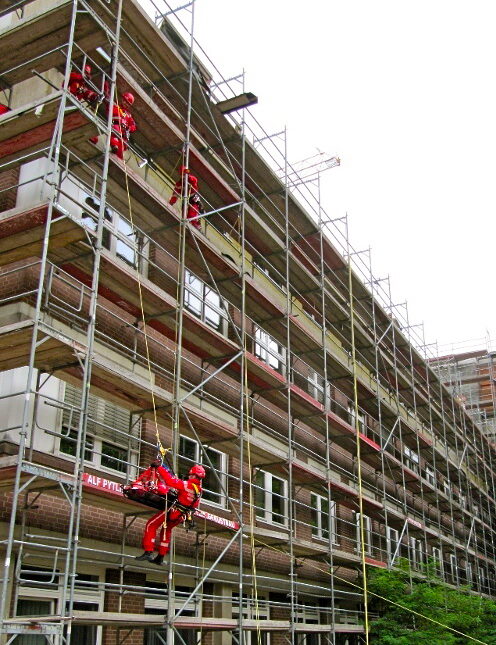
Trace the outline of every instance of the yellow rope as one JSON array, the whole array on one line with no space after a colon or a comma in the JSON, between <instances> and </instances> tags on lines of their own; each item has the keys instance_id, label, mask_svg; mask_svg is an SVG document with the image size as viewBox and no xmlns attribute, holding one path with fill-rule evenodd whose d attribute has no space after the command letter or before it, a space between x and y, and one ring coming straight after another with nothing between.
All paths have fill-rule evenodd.
<instances>
[{"instance_id":1,"label":"yellow rope","mask_svg":"<svg viewBox=\"0 0 496 645\"><path fill-rule=\"evenodd\" d=\"M246 336L244 342L244 382L243 386L245 401L245 409L247 444L248 467L249 477L249 499L250 511L249 515L250 521L250 546L252 561L253 583L253 595L255 606L255 617L257 628L257 645L262 645L261 636L260 616L258 596L257 571L255 549L255 539L254 535L255 523L254 508L252 475L251 460L251 443L249 433L248 406L249 399L247 389L247 384L248 380L247 375L246 348ZM242 612L242 596L240 593L240 613ZM240 440L243 441L243 436Z\"/></svg>"},{"instance_id":2,"label":"yellow rope","mask_svg":"<svg viewBox=\"0 0 496 645\"><path fill-rule=\"evenodd\" d=\"M161 440L158 427L158 422L154 390L153 373L152 375L150 354L144 308L144 302L142 290L142 286L139 268L139 256L136 241L136 236L133 234L133 248L136 259L136 274L138 285L138 290L144 338L148 373L151 393L153 414L157 444L162 460L170 449L163 446ZM133 230L135 230L130 192L127 165L123 152L123 162L129 215L131 226ZM121 125L119 135L122 147L124 142ZM116 105L120 111L120 106L118 100L116 86Z\"/></svg>"},{"instance_id":3,"label":"yellow rope","mask_svg":"<svg viewBox=\"0 0 496 645\"><path fill-rule=\"evenodd\" d=\"M474 642L482 645L486 645L488 644L454 628L444 624L419 612L371 591L368 591L369 594L379 599L404 610L437 625L449 630ZM333 577L338 580L359 590L364 592L364 587L339 576L333 572L331 572L316 565L307 560L307 565L317 571ZM264 547L283 554L288 555L283 550L257 539L257 543Z\"/></svg>"},{"instance_id":4,"label":"yellow rope","mask_svg":"<svg viewBox=\"0 0 496 645\"><path fill-rule=\"evenodd\" d=\"M358 412L358 400L357 369L354 326L354 314L352 273L351 256L348 254L349 299L350 297L350 316L352 359L353 391L354 421L356 436L356 449L358 475L359 517L360 546L363 582L364 606L364 618L365 642L369 644L368 597L367 572L366 569L366 550L364 525L362 467L361 460L361 443Z\"/></svg>"}]
</instances>

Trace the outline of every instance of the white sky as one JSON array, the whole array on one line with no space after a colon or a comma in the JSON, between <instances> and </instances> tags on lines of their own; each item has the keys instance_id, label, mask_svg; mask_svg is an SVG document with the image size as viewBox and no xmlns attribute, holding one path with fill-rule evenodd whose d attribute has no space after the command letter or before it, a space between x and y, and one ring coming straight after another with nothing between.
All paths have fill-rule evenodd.
<instances>
[{"instance_id":1,"label":"white sky","mask_svg":"<svg viewBox=\"0 0 496 645\"><path fill-rule=\"evenodd\" d=\"M496 336L495 300L492 287L492 246L495 240L496 116L496 37L496 3L492 0L339 0L311 0L307 3L290 0L197 0L195 34L226 78L246 70L247 88L260 98L253 112L269 133L288 127L289 160L293 163L316 152L316 148L341 157L342 166L322 174L324 207L333 218L349 213L352 245L358 250L371 246L375 277L390 275L394 302L408 301L411 324L424 321L427 341L445 343Z\"/></svg>"}]
</instances>

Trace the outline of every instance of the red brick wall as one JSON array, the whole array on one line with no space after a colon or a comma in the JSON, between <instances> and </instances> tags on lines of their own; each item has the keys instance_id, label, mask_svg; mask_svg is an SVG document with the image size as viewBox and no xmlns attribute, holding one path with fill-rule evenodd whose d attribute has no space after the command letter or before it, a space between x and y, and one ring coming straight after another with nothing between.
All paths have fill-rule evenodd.
<instances>
[{"instance_id":1,"label":"red brick wall","mask_svg":"<svg viewBox=\"0 0 496 645\"><path fill-rule=\"evenodd\" d=\"M17 186L19 179L20 168L13 168L0 173L0 211L10 210L16 206L17 192Z\"/></svg>"}]
</instances>

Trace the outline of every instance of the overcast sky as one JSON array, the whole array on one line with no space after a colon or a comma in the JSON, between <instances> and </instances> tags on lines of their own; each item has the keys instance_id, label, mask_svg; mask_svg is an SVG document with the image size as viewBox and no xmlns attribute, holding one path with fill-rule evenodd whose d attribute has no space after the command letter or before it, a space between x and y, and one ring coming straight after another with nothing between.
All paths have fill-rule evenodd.
<instances>
[{"instance_id":1,"label":"overcast sky","mask_svg":"<svg viewBox=\"0 0 496 645\"><path fill-rule=\"evenodd\" d=\"M246 70L247 89L258 95L259 103L252 111L271 133L288 126L289 161L296 162L320 150L341 156L342 166L322 174L324 207L334 218L349 214L351 241L356 250L371 247L375 277L390 275L394 302L409 301L410 323L425 322L426 339L443 344L486 337L487 332L496 340L495 299L493 293L493 245L495 237L496 119L495 73L496 69L496 3L492 0L414 0L311 0L307 3L288 0L196 0L195 33L226 78Z\"/></svg>"}]
</instances>

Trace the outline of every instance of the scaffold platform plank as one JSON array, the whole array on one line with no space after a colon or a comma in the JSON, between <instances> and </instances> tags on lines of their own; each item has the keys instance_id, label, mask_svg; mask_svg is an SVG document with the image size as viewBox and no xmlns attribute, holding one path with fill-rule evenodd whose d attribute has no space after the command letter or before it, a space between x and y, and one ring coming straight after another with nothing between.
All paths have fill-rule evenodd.
<instances>
[{"instance_id":1,"label":"scaffold platform plank","mask_svg":"<svg viewBox=\"0 0 496 645\"><path fill-rule=\"evenodd\" d=\"M48 204L44 203L27 210L14 209L11 215L9 211L3 213L0 222L0 266L4 266L10 263L31 257L38 257L41 253L48 214ZM67 217L55 207L50 228L49 255L53 249L63 247L69 244L85 239L86 235L83 227L72 219Z\"/></svg>"},{"instance_id":2,"label":"scaffold platform plank","mask_svg":"<svg viewBox=\"0 0 496 645\"><path fill-rule=\"evenodd\" d=\"M8 85L13 85L32 77L32 68L40 72L62 65L66 59L63 45L69 41L69 29L72 17L73 5L72 0L57 0L52 8L44 8L41 12L19 20L17 24L8 26L0 31L0 74L4 82ZM88 12L79 12L76 22L75 38L81 50L88 52L105 43L103 32L99 30L96 22L92 20ZM30 52L28 57L25 52Z\"/></svg>"},{"instance_id":3,"label":"scaffold platform plank","mask_svg":"<svg viewBox=\"0 0 496 645\"><path fill-rule=\"evenodd\" d=\"M166 623L166 615L162 615L75 610L69 620L75 624L84 625L95 625L142 628L149 627L163 627ZM179 629L186 629L210 631L236 631L239 626L239 621L235 618L216 618L185 616L180 615L173 620L174 626ZM259 619L243 619L243 628L249 631L280 632L290 631L290 622L283 620ZM8 619L8 623L12 625L29 624L33 625L54 624L54 617L21 617ZM333 626L328 624L314 624L296 623L295 628L298 633L310 632L315 633L332 631ZM334 625L335 630L344 633L363 633L363 626L358 625L338 623Z\"/></svg>"}]
</instances>

